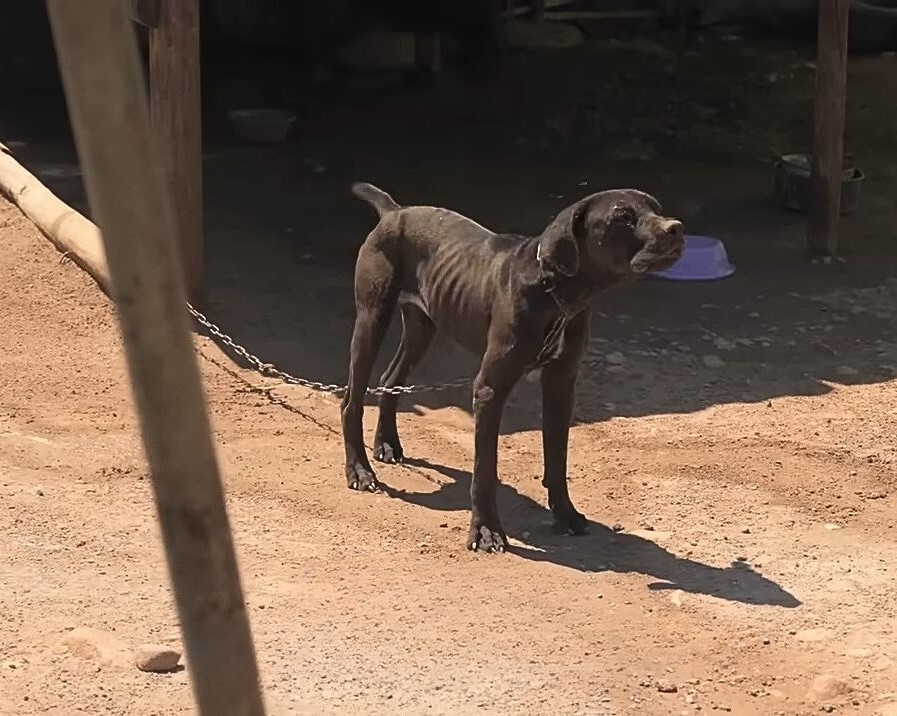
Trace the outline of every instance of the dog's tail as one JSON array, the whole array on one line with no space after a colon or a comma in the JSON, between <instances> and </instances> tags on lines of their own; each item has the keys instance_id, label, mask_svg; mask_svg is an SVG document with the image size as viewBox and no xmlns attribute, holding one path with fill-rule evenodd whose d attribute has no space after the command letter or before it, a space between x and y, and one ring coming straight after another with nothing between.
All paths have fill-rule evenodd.
<instances>
[{"instance_id":1,"label":"dog's tail","mask_svg":"<svg viewBox=\"0 0 897 716\"><path fill-rule=\"evenodd\" d=\"M401 208L388 193L369 183L361 182L353 184L351 188L352 194L358 198L367 202L375 208L380 218L385 214L399 210Z\"/></svg>"}]
</instances>

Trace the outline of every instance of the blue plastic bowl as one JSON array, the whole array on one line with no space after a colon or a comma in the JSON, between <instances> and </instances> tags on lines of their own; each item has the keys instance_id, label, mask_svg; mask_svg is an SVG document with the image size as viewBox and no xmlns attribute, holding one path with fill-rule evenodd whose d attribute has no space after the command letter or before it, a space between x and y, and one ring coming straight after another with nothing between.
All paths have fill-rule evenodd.
<instances>
[{"instance_id":1,"label":"blue plastic bowl","mask_svg":"<svg viewBox=\"0 0 897 716\"><path fill-rule=\"evenodd\" d=\"M710 281L726 278L735 273L736 268L729 260L723 243L718 239L712 237L687 235L685 239L685 249L679 260L668 269L650 274L659 278L676 281Z\"/></svg>"}]
</instances>

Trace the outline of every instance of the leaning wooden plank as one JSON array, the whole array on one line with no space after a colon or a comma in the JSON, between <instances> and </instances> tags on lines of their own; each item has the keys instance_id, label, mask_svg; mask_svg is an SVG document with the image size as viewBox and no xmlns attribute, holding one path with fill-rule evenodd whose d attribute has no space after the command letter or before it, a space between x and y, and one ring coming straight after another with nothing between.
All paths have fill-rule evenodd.
<instances>
[{"instance_id":1,"label":"leaning wooden plank","mask_svg":"<svg viewBox=\"0 0 897 716\"><path fill-rule=\"evenodd\" d=\"M0 193L19 208L61 252L65 253L94 279L105 293L111 293L110 278L101 236L97 226L56 197L52 192L18 162L4 147L0 144Z\"/></svg>"},{"instance_id":2,"label":"leaning wooden plank","mask_svg":"<svg viewBox=\"0 0 897 716\"><path fill-rule=\"evenodd\" d=\"M160 527L189 660L190 674L199 713L205 716L261 716L264 712L252 639L203 394L184 307L186 298L171 202L157 158L134 35L122 0L93 0L88 3L48 0L47 4L74 135L84 174L88 198L102 234L149 465Z\"/></svg>"}]
</instances>

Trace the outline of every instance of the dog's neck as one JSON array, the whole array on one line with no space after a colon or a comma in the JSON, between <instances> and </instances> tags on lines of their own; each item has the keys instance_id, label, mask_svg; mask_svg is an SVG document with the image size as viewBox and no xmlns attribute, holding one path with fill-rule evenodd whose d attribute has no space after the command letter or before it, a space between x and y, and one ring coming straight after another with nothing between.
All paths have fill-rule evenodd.
<instances>
[{"instance_id":1,"label":"dog's neck","mask_svg":"<svg viewBox=\"0 0 897 716\"><path fill-rule=\"evenodd\" d=\"M546 289L548 294L552 298L558 309L567 321L571 319L590 305L594 292L571 281L567 281L557 285L549 285Z\"/></svg>"},{"instance_id":2,"label":"dog's neck","mask_svg":"<svg viewBox=\"0 0 897 716\"><path fill-rule=\"evenodd\" d=\"M544 267L537 257L539 269L539 284L551 299L565 320L569 320L578 314L589 305L596 290L589 286L577 276L564 276Z\"/></svg>"}]
</instances>

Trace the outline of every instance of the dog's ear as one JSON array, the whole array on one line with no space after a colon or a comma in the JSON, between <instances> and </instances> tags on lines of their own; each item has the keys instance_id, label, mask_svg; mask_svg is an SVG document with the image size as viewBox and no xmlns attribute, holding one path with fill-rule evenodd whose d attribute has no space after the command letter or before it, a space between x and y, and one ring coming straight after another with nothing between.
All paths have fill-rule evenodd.
<instances>
[{"instance_id":1,"label":"dog's ear","mask_svg":"<svg viewBox=\"0 0 897 716\"><path fill-rule=\"evenodd\" d=\"M582 201L560 213L542 234L539 241L537 257L542 267L554 272L567 276L574 276L579 271L579 244L582 240L585 228L585 220L588 208L588 202Z\"/></svg>"}]
</instances>

